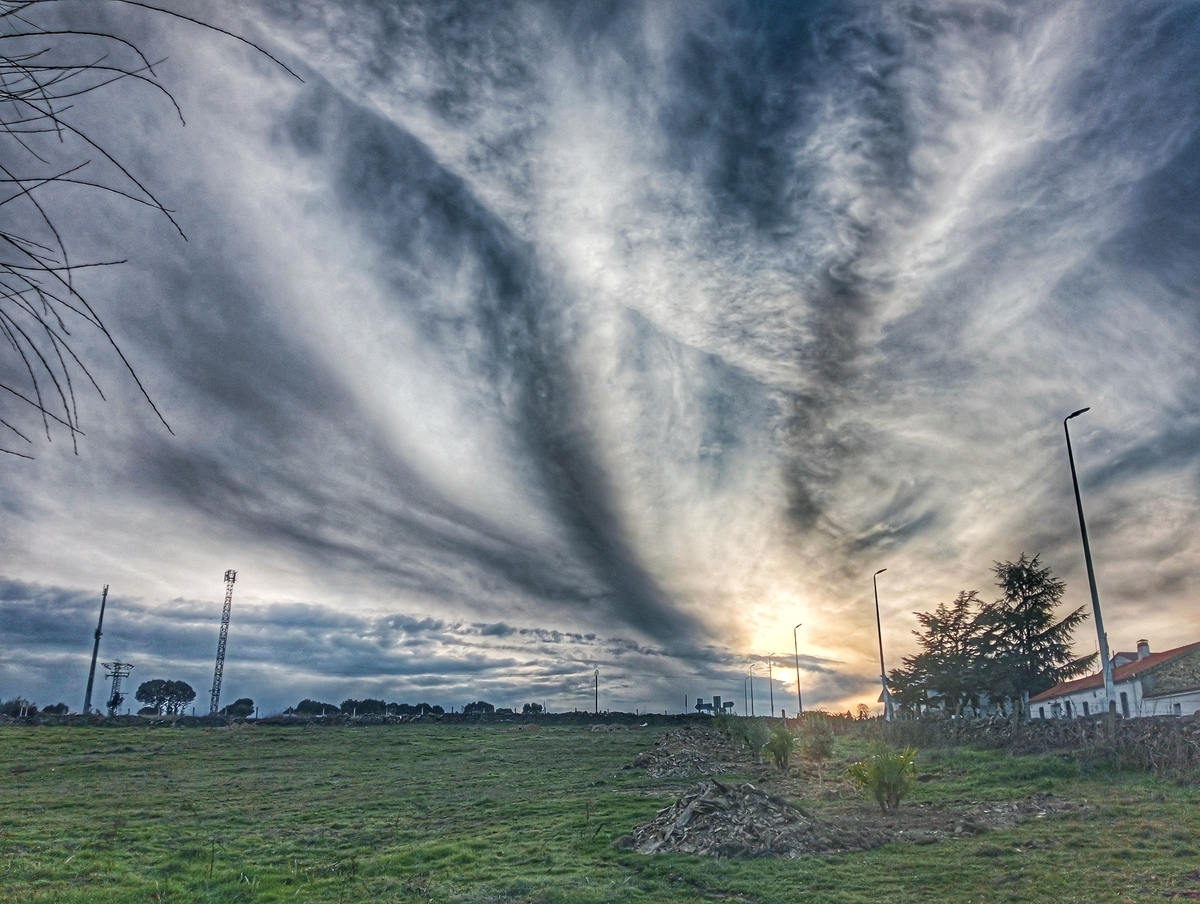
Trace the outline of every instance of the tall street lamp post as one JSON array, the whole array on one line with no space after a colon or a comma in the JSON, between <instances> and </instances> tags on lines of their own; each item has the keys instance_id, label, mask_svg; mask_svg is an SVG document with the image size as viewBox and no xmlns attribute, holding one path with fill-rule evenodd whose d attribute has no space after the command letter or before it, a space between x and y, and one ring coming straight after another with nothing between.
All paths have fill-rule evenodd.
<instances>
[{"instance_id":1,"label":"tall street lamp post","mask_svg":"<svg viewBox=\"0 0 1200 904\"><path fill-rule=\"evenodd\" d=\"M774 653L770 653L768 656L769 676L769 689L770 699L771 717L774 718L775 714L773 699L773 659Z\"/></svg>"},{"instance_id":2,"label":"tall street lamp post","mask_svg":"<svg viewBox=\"0 0 1200 904\"><path fill-rule=\"evenodd\" d=\"M793 628L796 675L798 706L798 716L803 715L800 678L800 670L798 656L798 643L797 634L798 628L802 626L801 622Z\"/></svg>"},{"instance_id":3,"label":"tall street lamp post","mask_svg":"<svg viewBox=\"0 0 1200 904\"><path fill-rule=\"evenodd\" d=\"M744 678L744 709L743 711L744 715L748 716L750 712L748 701L748 693L747 689L749 680L749 676Z\"/></svg>"},{"instance_id":4,"label":"tall street lamp post","mask_svg":"<svg viewBox=\"0 0 1200 904\"><path fill-rule=\"evenodd\" d=\"M880 655L881 681L885 711L885 721L889 722L893 721L894 713L891 695L887 683L883 649L880 612L878 599L877 576L888 569L884 568L877 571L873 576L873 584L874 592Z\"/></svg>"},{"instance_id":5,"label":"tall street lamp post","mask_svg":"<svg viewBox=\"0 0 1200 904\"><path fill-rule=\"evenodd\" d=\"M754 699L754 695L753 674L754 664L749 665L749 673L748 677L750 690L750 715L755 716Z\"/></svg>"},{"instance_id":6,"label":"tall street lamp post","mask_svg":"<svg viewBox=\"0 0 1200 904\"><path fill-rule=\"evenodd\" d=\"M1071 413L1063 421L1073 485L1079 520L1088 578L1093 607L1093 614L1098 636L1105 690L1110 713L1115 713L1116 703L1112 664L1110 656L1106 632L1104 628L1090 549L1069 433L1068 421L1090 410L1089 406Z\"/></svg>"}]
</instances>

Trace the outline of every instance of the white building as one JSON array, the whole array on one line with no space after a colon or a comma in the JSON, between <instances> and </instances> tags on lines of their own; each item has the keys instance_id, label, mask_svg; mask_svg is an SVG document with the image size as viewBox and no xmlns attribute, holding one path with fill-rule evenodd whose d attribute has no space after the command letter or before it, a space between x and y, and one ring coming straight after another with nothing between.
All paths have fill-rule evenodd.
<instances>
[{"instance_id":1,"label":"white building","mask_svg":"<svg viewBox=\"0 0 1200 904\"><path fill-rule=\"evenodd\" d=\"M1147 640L1138 640L1136 653L1117 653L1113 658L1113 677L1118 714L1126 718L1169 715L1186 716L1200 711L1200 642L1157 653L1151 653ZM1029 699L1029 712L1032 719L1079 718L1108 712L1102 672L1085 677L1062 683Z\"/></svg>"}]
</instances>

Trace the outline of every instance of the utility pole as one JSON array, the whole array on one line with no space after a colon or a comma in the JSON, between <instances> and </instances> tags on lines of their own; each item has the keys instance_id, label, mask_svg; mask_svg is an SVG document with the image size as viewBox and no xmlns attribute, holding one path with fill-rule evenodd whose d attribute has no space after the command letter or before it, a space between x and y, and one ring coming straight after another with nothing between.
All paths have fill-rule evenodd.
<instances>
[{"instance_id":1,"label":"utility pole","mask_svg":"<svg viewBox=\"0 0 1200 904\"><path fill-rule=\"evenodd\" d=\"M86 715L90 713L94 681L100 640L102 635L101 631L109 585L105 584L103 588L102 595L102 603L97 627L94 633L94 645L87 684L83 709L83 714Z\"/></svg>"},{"instance_id":2,"label":"utility pole","mask_svg":"<svg viewBox=\"0 0 1200 904\"><path fill-rule=\"evenodd\" d=\"M1086 566L1093 607L1093 615L1097 631L1105 690L1108 703L1107 711L1115 717L1116 699L1112 665L1106 633L1104 629L1099 599L1077 477L1067 422L1090 409L1086 407L1069 414L1063 421L1075 497L1079 519Z\"/></svg>"},{"instance_id":3,"label":"utility pole","mask_svg":"<svg viewBox=\"0 0 1200 904\"><path fill-rule=\"evenodd\" d=\"M598 700L598 682L599 670L595 668L594 673L594 710L597 716L599 715Z\"/></svg>"},{"instance_id":4,"label":"utility pole","mask_svg":"<svg viewBox=\"0 0 1200 904\"><path fill-rule=\"evenodd\" d=\"M226 592L224 600L222 616L210 704L210 716L215 716L218 712L219 701L230 618L233 588L236 577L236 570L227 570L225 574Z\"/></svg>"}]
</instances>

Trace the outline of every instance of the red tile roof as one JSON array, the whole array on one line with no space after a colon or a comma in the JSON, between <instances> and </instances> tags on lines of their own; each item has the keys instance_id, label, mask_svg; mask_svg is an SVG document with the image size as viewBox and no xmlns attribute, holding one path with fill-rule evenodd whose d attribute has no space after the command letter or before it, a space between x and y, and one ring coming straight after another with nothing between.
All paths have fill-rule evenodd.
<instances>
[{"instance_id":1,"label":"red tile roof","mask_svg":"<svg viewBox=\"0 0 1200 904\"><path fill-rule=\"evenodd\" d=\"M1177 648L1157 653L1152 653L1148 657L1118 666L1113 672L1114 683L1126 681L1162 663L1200 647L1200 641ZM1031 698L1030 703L1094 688L1104 687L1102 671L1092 675L1062 683Z\"/></svg>"}]
</instances>

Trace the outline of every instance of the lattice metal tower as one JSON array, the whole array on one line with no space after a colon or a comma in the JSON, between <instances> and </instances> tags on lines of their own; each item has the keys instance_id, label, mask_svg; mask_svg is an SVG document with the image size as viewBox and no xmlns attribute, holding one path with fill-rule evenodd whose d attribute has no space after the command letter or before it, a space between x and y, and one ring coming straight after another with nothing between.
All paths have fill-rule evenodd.
<instances>
[{"instance_id":1,"label":"lattice metal tower","mask_svg":"<svg viewBox=\"0 0 1200 904\"><path fill-rule=\"evenodd\" d=\"M125 698L121 693L121 684L123 679L129 676L131 669L135 666L118 661L102 663L107 673L106 677L112 680L112 692L107 702L108 716L117 715L119 707Z\"/></svg>"},{"instance_id":2,"label":"lattice metal tower","mask_svg":"<svg viewBox=\"0 0 1200 904\"><path fill-rule=\"evenodd\" d=\"M218 711L220 693L230 617L234 582L236 578L236 570L228 570L225 574L226 590L224 601L213 683L211 692L210 715L216 715Z\"/></svg>"}]
</instances>

